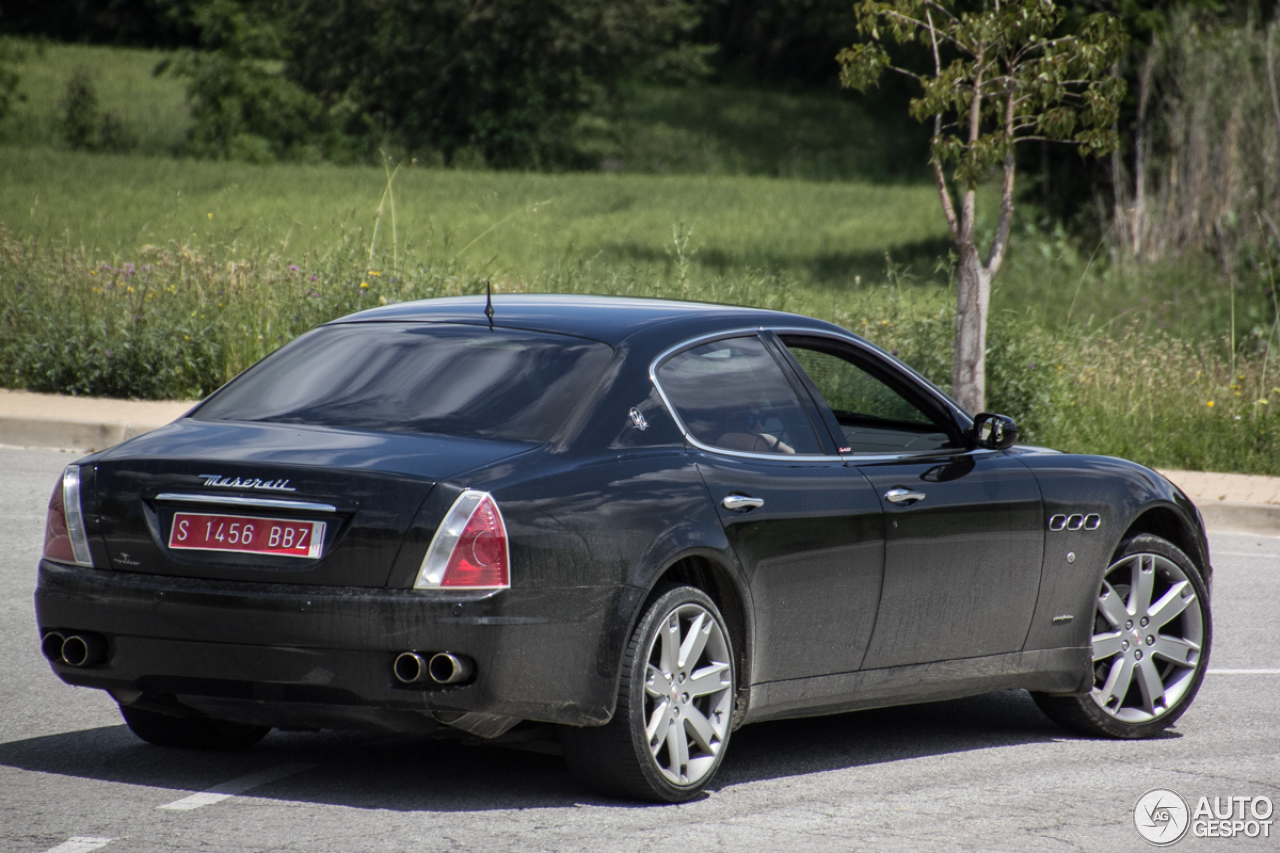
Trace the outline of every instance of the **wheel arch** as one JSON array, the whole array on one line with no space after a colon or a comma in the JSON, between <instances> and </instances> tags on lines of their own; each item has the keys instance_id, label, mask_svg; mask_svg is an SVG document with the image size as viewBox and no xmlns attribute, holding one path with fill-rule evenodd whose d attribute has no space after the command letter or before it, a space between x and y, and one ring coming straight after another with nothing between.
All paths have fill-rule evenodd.
<instances>
[{"instance_id":1,"label":"wheel arch","mask_svg":"<svg viewBox=\"0 0 1280 853\"><path fill-rule=\"evenodd\" d=\"M628 634L633 631L654 591L663 584L673 584L697 588L710 597L716 605L725 621L734 653L737 694L735 705L735 729L745 719L748 706L753 640L750 599L746 588L731 568L715 555L700 550L673 557L662 570L654 575L642 600L631 616Z\"/></svg>"},{"instance_id":2,"label":"wheel arch","mask_svg":"<svg viewBox=\"0 0 1280 853\"><path fill-rule=\"evenodd\" d=\"M1117 550L1131 537L1144 533L1155 535L1165 539L1180 549L1193 563L1200 572L1207 586L1211 583L1212 569L1200 540L1191 524L1186 521L1179 512L1172 507L1159 505L1146 508L1130 522L1117 546Z\"/></svg>"}]
</instances>

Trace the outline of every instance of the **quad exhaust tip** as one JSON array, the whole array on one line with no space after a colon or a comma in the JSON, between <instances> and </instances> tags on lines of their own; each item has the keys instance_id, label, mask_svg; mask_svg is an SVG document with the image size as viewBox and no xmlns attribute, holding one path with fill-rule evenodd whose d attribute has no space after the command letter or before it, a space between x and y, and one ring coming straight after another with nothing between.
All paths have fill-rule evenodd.
<instances>
[{"instance_id":1,"label":"quad exhaust tip","mask_svg":"<svg viewBox=\"0 0 1280 853\"><path fill-rule=\"evenodd\" d=\"M405 684L411 684L420 683L427 674L428 664L425 658L415 652L404 652L397 656L394 662L393 671L397 680Z\"/></svg>"},{"instance_id":2,"label":"quad exhaust tip","mask_svg":"<svg viewBox=\"0 0 1280 853\"><path fill-rule=\"evenodd\" d=\"M469 658L448 652L442 652L427 657L416 652L403 652L396 657L393 666L393 672L397 680L404 684L415 684L429 682L440 684L455 684L468 680L475 671L474 662Z\"/></svg>"},{"instance_id":3,"label":"quad exhaust tip","mask_svg":"<svg viewBox=\"0 0 1280 853\"><path fill-rule=\"evenodd\" d=\"M430 661L428 667L429 674L432 680L440 684L450 684L462 682L470 678L474 670L474 665L471 659L446 652L442 652L433 656Z\"/></svg>"},{"instance_id":4,"label":"quad exhaust tip","mask_svg":"<svg viewBox=\"0 0 1280 853\"><path fill-rule=\"evenodd\" d=\"M42 652L49 661L60 662L76 668L92 666L104 660L107 655L107 644L105 638L100 635L92 633L76 633L68 634L52 631L45 634L42 640Z\"/></svg>"}]
</instances>

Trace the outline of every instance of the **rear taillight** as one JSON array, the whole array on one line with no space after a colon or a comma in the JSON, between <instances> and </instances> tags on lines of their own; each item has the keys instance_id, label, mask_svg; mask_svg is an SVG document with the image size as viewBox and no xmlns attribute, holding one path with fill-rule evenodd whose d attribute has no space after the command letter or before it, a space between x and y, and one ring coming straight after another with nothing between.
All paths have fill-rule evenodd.
<instances>
[{"instance_id":1,"label":"rear taillight","mask_svg":"<svg viewBox=\"0 0 1280 853\"><path fill-rule=\"evenodd\" d=\"M419 589L445 588L454 589L499 589L510 587L509 554L506 528L496 503L487 492L467 490L457 498L438 529L423 561L415 585Z\"/></svg>"},{"instance_id":2,"label":"rear taillight","mask_svg":"<svg viewBox=\"0 0 1280 853\"><path fill-rule=\"evenodd\" d=\"M80 499L80 469L76 466L68 466L54 490L49 503L47 519L44 557L49 560L93 567L83 520Z\"/></svg>"}]
</instances>

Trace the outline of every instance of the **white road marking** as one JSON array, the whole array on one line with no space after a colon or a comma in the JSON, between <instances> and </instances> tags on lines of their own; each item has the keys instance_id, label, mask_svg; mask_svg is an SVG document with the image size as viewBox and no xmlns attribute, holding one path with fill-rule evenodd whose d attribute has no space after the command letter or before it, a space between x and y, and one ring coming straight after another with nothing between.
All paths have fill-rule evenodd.
<instances>
[{"instance_id":1,"label":"white road marking","mask_svg":"<svg viewBox=\"0 0 1280 853\"><path fill-rule=\"evenodd\" d=\"M158 807L158 809L177 811L185 811L216 803L279 779L313 767L314 764L291 763L230 780L206 790Z\"/></svg>"},{"instance_id":2,"label":"white road marking","mask_svg":"<svg viewBox=\"0 0 1280 853\"><path fill-rule=\"evenodd\" d=\"M110 838L86 837L76 836L57 846L49 849L46 853L87 853L102 848L114 840Z\"/></svg>"},{"instance_id":3,"label":"white road marking","mask_svg":"<svg viewBox=\"0 0 1280 853\"><path fill-rule=\"evenodd\" d=\"M1280 675L1280 669L1209 669L1206 674L1243 675Z\"/></svg>"}]
</instances>

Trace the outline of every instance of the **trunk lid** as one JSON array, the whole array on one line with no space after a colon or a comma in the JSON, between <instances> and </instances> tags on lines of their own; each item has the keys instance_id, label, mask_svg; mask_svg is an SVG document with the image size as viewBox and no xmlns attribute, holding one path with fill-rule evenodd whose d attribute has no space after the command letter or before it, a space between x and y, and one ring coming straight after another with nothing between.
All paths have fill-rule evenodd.
<instances>
[{"instance_id":1,"label":"trunk lid","mask_svg":"<svg viewBox=\"0 0 1280 853\"><path fill-rule=\"evenodd\" d=\"M83 499L89 533L105 548L112 569L157 575L258 582L368 587L384 587L406 533L433 485L477 467L530 450L530 443L425 435L379 433L306 426L184 419L106 452L92 463ZM297 535L299 546L310 533L315 541L289 551L281 547ZM249 547L240 544L240 535L252 536Z\"/></svg>"}]
</instances>

